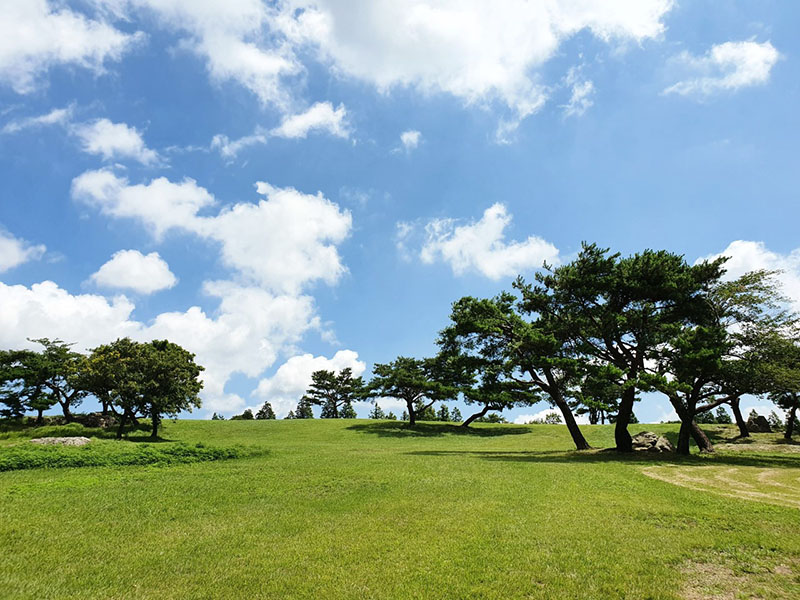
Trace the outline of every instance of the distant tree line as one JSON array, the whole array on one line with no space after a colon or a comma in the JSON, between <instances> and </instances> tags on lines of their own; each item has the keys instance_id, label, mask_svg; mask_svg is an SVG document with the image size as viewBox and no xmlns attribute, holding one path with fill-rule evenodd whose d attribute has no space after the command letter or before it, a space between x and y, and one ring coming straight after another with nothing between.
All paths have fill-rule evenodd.
<instances>
[{"instance_id":1,"label":"distant tree line","mask_svg":"<svg viewBox=\"0 0 800 600\"><path fill-rule=\"evenodd\" d=\"M41 424L44 412L59 406L67 423L75 420L74 412L88 395L95 396L102 406L102 415L112 415L117 424L117 436L121 437L127 425L138 424L138 420L145 417L151 419L152 437L157 437L161 419L202 406L198 395L203 386L199 378L203 367L195 363L193 354L166 339L143 343L124 338L99 346L84 355L71 349L71 344L44 338L31 340L42 346L42 350L0 350L0 417L19 418L29 411L37 413L36 422Z\"/></svg>"},{"instance_id":2,"label":"distant tree line","mask_svg":"<svg viewBox=\"0 0 800 600\"><path fill-rule=\"evenodd\" d=\"M791 439L800 402L800 349L796 315L787 310L773 271L753 271L733 280L724 278L726 257L689 264L679 254L650 250L625 257L593 244L584 244L576 259L560 267L547 266L529 282L519 276L510 290L491 298L464 297L453 303L449 324L437 336L438 354L429 358L399 357L388 363L374 365L371 382L352 377L350 370L314 372L313 384L296 409L309 418L312 405L323 405L323 417L352 417L352 402L375 398L391 398L405 403L404 420L413 428L418 420L438 420L433 405L459 399L477 409L461 423L464 427L510 408L548 401L565 424L577 449L589 449L574 415L587 415L591 423L614 423L617 450L629 453L633 448L628 426L636 421L633 409L644 393L659 392L667 398L681 421L677 451L687 455L691 438L705 452L714 448L698 424L731 420L722 405L730 407L741 436L750 435L739 405L743 395L765 396L787 411L785 436Z\"/></svg>"}]
</instances>

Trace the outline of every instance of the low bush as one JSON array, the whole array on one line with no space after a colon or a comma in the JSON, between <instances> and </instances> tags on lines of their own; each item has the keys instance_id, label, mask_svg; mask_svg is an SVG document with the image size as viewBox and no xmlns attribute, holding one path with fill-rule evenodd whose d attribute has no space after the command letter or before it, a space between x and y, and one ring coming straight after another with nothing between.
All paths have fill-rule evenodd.
<instances>
[{"instance_id":1,"label":"low bush","mask_svg":"<svg viewBox=\"0 0 800 600\"><path fill-rule=\"evenodd\" d=\"M29 469L105 466L152 465L162 466L239 458L246 454L245 449L233 447L209 447L202 444L191 445L183 443L155 444L93 440L90 444L81 447L41 446L26 443L18 444L0 449L0 472L5 471Z\"/></svg>"}]
</instances>

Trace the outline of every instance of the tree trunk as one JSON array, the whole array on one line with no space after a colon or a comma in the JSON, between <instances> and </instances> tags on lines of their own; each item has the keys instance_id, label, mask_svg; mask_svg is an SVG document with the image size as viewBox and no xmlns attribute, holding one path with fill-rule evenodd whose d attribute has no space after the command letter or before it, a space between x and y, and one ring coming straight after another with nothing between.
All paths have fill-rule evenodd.
<instances>
[{"instance_id":1,"label":"tree trunk","mask_svg":"<svg viewBox=\"0 0 800 600\"><path fill-rule=\"evenodd\" d=\"M677 454L690 455L690 441L692 430L692 426L693 420L682 419L679 433L677 449Z\"/></svg>"},{"instance_id":2,"label":"tree trunk","mask_svg":"<svg viewBox=\"0 0 800 600\"><path fill-rule=\"evenodd\" d=\"M409 418L409 427L414 428L416 421L416 415L413 401L407 401L407 410Z\"/></svg>"},{"instance_id":3,"label":"tree trunk","mask_svg":"<svg viewBox=\"0 0 800 600\"><path fill-rule=\"evenodd\" d=\"M691 428L691 434L701 452L706 452L711 453L715 452L713 445L708 437L696 423L697 422L692 421Z\"/></svg>"},{"instance_id":4,"label":"tree trunk","mask_svg":"<svg viewBox=\"0 0 800 600\"><path fill-rule=\"evenodd\" d=\"M152 420L152 428L151 439L158 439L158 429L160 422L160 415L153 415Z\"/></svg>"},{"instance_id":5,"label":"tree trunk","mask_svg":"<svg viewBox=\"0 0 800 600\"><path fill-rule=\"evenodd\" d=\"M750 435L745 422L742 416L740 409L740 398L735 398L730 401L730 405L735 418L736 423L739 429L740 434L739 437L750 437Z\"/></svg>"},{"instance_id":6,"label":"tree trunk","mask_svg":"<svg viewBox=\"0 0 800 600\"><path fill-rule=\"evenodd\" d=\"M40 408L37 411L36 425L41 425L43 421L43 410L45 409Z\"/></svg>"},{"instance_id":7,"label":"tree trunk","mask_svg":"<svg viewBox=\"0 0 800 600\"><path fill-rule=\"evenodd\" d=\"M635 387L630 387L625 389L620 400L618 413L615 425L615 439L617 452L633 452L632 442L632 438L627 429L633 409L636 391Z\"/></svg>"},{"instance_id":8,"label":"tree trunk","mask_svg":"<svg viewBox=\"0 0 800 600\"><path fill-rule=\"evenodd\" d=\"M568 404L557 393L555 396L551 394L555 404L561 411L563 418L577 450L587 450L592 448L585 439L580 429Z\"/></svg>"},{"instance_id":9,"label":"tree trunk","mask_svg":"<svg viewBox=\"0 0 800 600\"><path fill-rule=\"evenodd\" d=\"M466 420L462 423L461 427L468 428L471 423L477 419L482 417L486 415L491 409L490 405L485 405L484 409L479 412L472 415Z\"/></svg>"},{"instance_id":10,"label":"tree trunk","mask_svg":"<svg viewBox=\"0 0 800 600\"><path fill-rule=\"evenodd\" d=\"M66 422L69 423L73 421L73 417L69 409L69 401L64 401L58 400L59 403L62 409L63 414Z\"/></svg>"},{"instance_id":11,"label":"tree trunk","mask_svg":"<svg viewBox=\"0 0 800 600\"><path fill-rule=\"evenodd\" d=\"M102 415L107 416L109 412L109 402L105 401L101 401L101 407L102 405L101 413Z\"/></svg>"},{"instance_id":12,"label":"tree trunk","mask_svg":"<svg viewBox=\"0 0 800 600\"><path fill-rule=\"evenodd\" d=\"M797 407L796 405L791 408L789 412L788 418L784 434L784 438L788 441L791 441L794 428L794 423L796 416Z\"/></svg>"},{"instance_id":13,"label":"tree trunk","mask_svg":"<svg viewBox=\"0 0 800 600\"><path fill-rule=\"evenodd\" d=\"M116 437L118 440L122 438L124 427L126 423L128 415L128 411L124 411L120 419L120 423L118 428Z\"/></svg>"}]
</instances>

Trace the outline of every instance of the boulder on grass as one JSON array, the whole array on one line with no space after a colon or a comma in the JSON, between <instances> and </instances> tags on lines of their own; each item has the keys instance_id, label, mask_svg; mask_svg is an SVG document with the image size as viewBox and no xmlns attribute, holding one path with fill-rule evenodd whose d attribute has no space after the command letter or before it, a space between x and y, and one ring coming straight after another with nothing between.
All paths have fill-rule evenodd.
<instances>
[{"instance_id":1,"label":"boulder on grass","mask_svg":"<svg viewBox=\"0 0 800 600\"><path fill-rule=\"evenodd\" d=\"M47 437L30 439L31 443L42 445L52 445L75 446L83 446L90 443L90 438L79 436L74 437Z\"/></svg>"},{"instance_id":2,"label":"boulder on grass","mask_svg":"<svg viewBox=\"0 0 800 600\"><path fill-rule=\"evenodd\" d=\"M772 431L768 421L765 416L759 415L754 416L756 417L750 417L746 424L748 432L753 433L771 433Z\"/></svg>"},{"instance_id":3,"label":"boulder on grass","mask_svg":"<svg viewBox=\"0 0 800 600\"><path fill-rule=\"evenodd\" d=\"M675 449L671 442L665 437L652 432L641 432L632 438L633 450L638 451L663 452L673 452Z\"/></svg>"}]
</instances>

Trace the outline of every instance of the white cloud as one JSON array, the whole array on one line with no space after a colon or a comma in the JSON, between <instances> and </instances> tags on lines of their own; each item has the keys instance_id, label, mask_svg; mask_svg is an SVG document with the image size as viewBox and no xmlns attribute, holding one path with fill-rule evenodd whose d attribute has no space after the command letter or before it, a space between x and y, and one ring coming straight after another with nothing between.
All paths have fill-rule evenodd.
<instances>
[{"instance_id":1,"label":"white cloud","mask_svg":"<svg viewBox=\"0 0 800 600\"><path fill-rule=\"evenodd\" d=\"M524 241L505 241L504 229L511 223L512 218L503 204L497 203L485 210L481 220L465 225L457 225L453 219L439 219L429 222L425 228L427 238L420 253L422 261L429 264L439 259L449 264L456 276L472 270L494 280L504 277L514 276L526 270L540 268L544 261L555 264L559 259L559 251L555 246L536 236L530 236Z\"/></svg>"},{"instance_id":2,"label":"white cloud","mask_svg":"<svg viewBox=\"0 0 800 600\"><path fill-rule=\"evenodd\" d=\"M25 241L15 237L9 233L0 228L0 273L10 270L28 261L41 259L47 248L43 245L32 245Z\"/></svg>"},{"instance_id":3,"label":"white cloud","mask_svg":"<svg viewBox=\"0 0 800 600\"><path fill-rule=\"evenodd\" d=\"M177 278L170 270L168 265L156 251L145 255L136 250L122 250L115 253L110 260L103 264L90 278L96 285L106 288L127 289L145 295L173 287L177 282Z\"/></svg>"},{"instance_id":4,"label":"white cloud","mask_svg":"<svg viewBox=\"0 0 800 600\"><path fill-rule=\"evenodd\" d=\"M270 137L276 137L292 139L305 138L312 132L326 132L334 136L347 139L350 134L345 118L347 113L345 108L342 104L335 110L330 102L318 102L304 112L292 115L285 116L280 126L274 128L268 131L259 126L252 134L233 140L222 134L215 135L211 143L211 150L218 150L225 159L234 159L240 151L252 146L266 144Z\"/></svg>"},{"instance_id":5,"label":"white cloud","mask_svg":"<svg viewBox=\"0 0 800 600\"><path fill-rule=\"evenodd\" d=\"M524 414L517 416L514 420L514 424L528 424L536 420L543 420L548 414L555 413L560 417L563 424L563 417L557 408L547 408L536 413L530 414ZM588 415L574 415L576 422L580 425L586 425L590 424Z\"/></svg>"},{"instance_id":6,"label":"white cloud","mask_svg":"<svg viewBox=\"0 0 800 600\"><path fill-rule=\"evenodd\" d=\"M671 0L586 0L575 2L508 0L501 3L488 3L483 0L447 0L398 3L392 0L309 0L290 3L291 8L306 8L300 18L293 20L284 14L280 23L289 38L298 43L313 43L339 72L369 82L383 92L398 87L411 87L423 93L449 93L469 104L499 101L511 109L518 121L541 108L548 91L539 81L536 70L555 55L561 43L582 30L588 30L605 42L637 42L660 36L664 28L661 20L674 4Z\"/></svg>"},{"instance_id":7,"label":"white cloud","mask_svg":"<svg viewBox=\"0 0 800 600\"><path fill-rule=\"evenodd\" d=\"M573 67L569 71L565 80L566 85L571 88L571 94L570 99L567 104L563 106L563 113L565 117L578 116L582 116L593 104L592 97L595 91L594 82L582 78L578 68Z\"/></svg>"},{"instance_id":8,"label":"white cloud","mask_svg":"<svg viewBox=\"0 0 800 600\"><path fill-rule=\"evenodd\" d=\"M272 377L262 379L253 394L265 401L269 401L279 418L284 416L296 406L298 400L307 390L311 382L311 374L318 370L329 370L338 372L347 367L351 368L355 377L362 375L366 368L366 364L358 359L358 354L351 350L340 350L331 358L309 354L298 355L290 358L282 365L278 369Z\"/></svg>"},{"instance_id":9,"label":"white cloud","mask_svg":"<svg viewBox=\"0 0 800 600\"><path fill-rule=\"evenodd\" d=\"M264 182L257 183L257 191L267 198L256 203L239 202L214 216L199 216L199 211L215 202L211 194L188 178L177 185L162 177L146 185L132 185L109 170L88 171L75 179L72 186L73 198L97 207L107 215L138 219L159 239L170 229L191 233L221 244L221 262L237 271L248 280L269 289L285 293L296 293L306 284L319 280L333 285L346 270L335 247L349 235L353 218L319 193L315 195L304 194L292 188L276 188Z\"/></svg>"},{"instance_id":10,"label":"white cloud","mask_svg":"<svg viewBox=\"0 0 800 600\"><path fill-rule=\"evenodd\" d=\"M319 320L315 313L313 299L308 296L273 295L264 290L242 286L229 282L210 282L205 285L206 294L220 299L220 306L211 317L198 307L192 307L184 312L161 313L149 324L132 319L134 304L124 296L108 299L99 295L87 294L73 295L52 282L46 281L27 287L0 283L0 347L9 348L33 347L28 338L46 337L75 342L75 348L82 351L121 337L129 336L140 341L167 338L196 353L198 363L207 367L202 376L205 386L201 394L206 410L235 410L245 405L242 397L225 392L225 385L235 372L255 378L273 364L281 352L292 348L306 331L319 327Z\"/></svg>"},{"instance_id":11,"label":"white cloud","mask_svg":"<svg viewBox=\"0 0 800 600\"><path fill-rule=\"evenodd\" d=\"M74 133L80 140L84 151L91 154L101 155L106 160L125 158L134 159L145 165L152 165L160 160L157 152L148 148L137 129L124 123L114 123L104 117L93 121L75 126Z\"/></svg>"},{"instance_id":12,"label":"white cloud","mask_svg":"<svg viewBox=\"0 0 800 600\"><path fill-rule=\"evenodd\" d=\"M222 157L228 159L232 159L236 157L240 151L251 146L265 144L269 136L261 128L257 128L254 133L235 140L230 140L225 134L218 134L213 137L211 144L211 149L219 151Z\"/></svg>"},{"instance_id":13,"label":"white cloud","mask_svg":"<svg viewBox=\"0 0 800 600\"><path fill-rule=\"evenodd\" d=\"M72 181L72 198L99 209L105 214L119 218L133 218L142 222L158 241L169 229L193 229L197 227L198 211L215 203L213 196L193 180L188 178L179 183L174 183L162 177L153 180L147 185L129 185L128 179L116 176L111 170L103 169L83 173Z\"/></svg>"},{"instance_id":14,"label":"white cloud","mask_svg":"<svg viewBox=\"0 0 800 600\"><path fill-rule=\"evenodd\" d=\"M730 280L735 279L748 272L761 269L782 271L777 277L782 285L782 291L790 300L794 310L800 312L800 248L795 249L787 254L782 254L769 250L763 242L739 240L730 243L726 249L720 253L699 258L697 262L704 260L711 260L723 256L730 257L724 265L726 269L725 279Z\"/></svg>"},{"instance_id":15,"label":"white cloud","mask_svg":"<svg viewBox=\"0 0 800 600\"><path fill-rule=\"evenodd\" d=\"M751 41L728 42L712 46L711 50L704 56L696 57L685 51L674 59L676 63L688 71L689 78L678 82L664 90L665 94L674 93L686 96L694 96L705 97L721 91L735 91L742 88L762 85L768 82L772 68L780 58L780 54L770 42L759 43Z\"/></svg>"},{"instance_id":16,"label":"white cloud","mask_svg":"<svg viewBox=\"0 0 800 600\"><path fill-rule=\"evenodd\" d=\"M420 142L421 138L421 132L414 130L408 130L401 133L400 137L401 143L403 148L407 153L417 148Z\"/></svg>"},{"instance_id":17,"label":"white cloud","mask_svg":"<svg viewBox=\"0 0 800 600\"><path fill-rule=\"evenodd\" d=\"M275 128L270 132L272 136L294 139L307 137L308 133L312 131L326 131L332 135L346 139L350 136L345 119L347 114L345 107L340 104L335 110L330 102L317 102L305 112L286 117L280 126Z\"/></svg>"},{"instance_id":18,"label":"white cloud","mask_svg":"<svg viewBox=\"0 0 800 600\"><path fill-rule=\"evenodd\" d=\"M125 51L143 38L143 33L127 34L102 21L92 20L63 6L61 2L50 3L45 0L23 0L3 3L3 15L0 21L0 82L10 85L15 92L23 94L32 92L37 86L37 81L51 66L68 64L90 69L101 74L105 62L109 60L119 60Z\"/></svg>"},{"instance_id":19,"label":"white cloud","mask_svg":"<svg viewBox=\"0 0 800 600\"><path fill-rule=\"evenodd\" d=\"M19 119L8 122L2 129L2 133L7 134L16 133L23 130L53 125L65 125L71 120L74 108L71 106L65 108L55 109L43 115Z\"/></svg>"}]
</instances>

